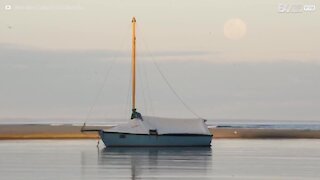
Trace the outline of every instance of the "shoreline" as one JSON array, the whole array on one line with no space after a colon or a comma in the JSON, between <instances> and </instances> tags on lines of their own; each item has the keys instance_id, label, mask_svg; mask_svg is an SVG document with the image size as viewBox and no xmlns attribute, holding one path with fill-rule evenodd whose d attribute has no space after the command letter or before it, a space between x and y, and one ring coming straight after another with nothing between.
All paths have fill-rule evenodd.
<instances>
[{"instance_id":1,"label":"shoreline","mask_svg":"<svg viewBox=\"0 0 320 180\"><path fill-rule=\"evenodd\" d=\"M54 125L31 124L24 125L18 124L20 125L0 125L0 140L7 140L40 139L99 139L99 135L95 132L81 132L81 126L73 126L68 124L62 125ZM214 127L216 128L209 128L212 134L214 139L226 138L261 139L274 138L283 139L287 138L314 139L320 139L320 130L288 129L272 129L250 128ZM85 130L86 129L106 129L112 126L86 126Z\"/></svg>"}]
</instances>

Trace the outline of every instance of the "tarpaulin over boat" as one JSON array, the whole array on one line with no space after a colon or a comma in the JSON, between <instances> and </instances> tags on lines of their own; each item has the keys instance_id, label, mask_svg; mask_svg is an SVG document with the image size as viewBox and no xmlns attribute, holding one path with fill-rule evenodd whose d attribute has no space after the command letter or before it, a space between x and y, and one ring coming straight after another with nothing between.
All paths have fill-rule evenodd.
<instances>
[{"instance_id":1,"label":"tarpaulin over boat","mask_svg":"<svg viewBox=\"0 0 320 180\"><path fill-rule=\"evenodd\" d=\"M202 119L184 119L164 118L144 116L143 115L142 119L133 119L128 122L129 123L119 125L114 127L107 130L105 131L110 132L117 132L135 134L149 134L151 129L151 131L156 131L158 135L165 134L192 134L209 135L211 134L206 125L204 120Z\"/></svg>"}]
</instances>

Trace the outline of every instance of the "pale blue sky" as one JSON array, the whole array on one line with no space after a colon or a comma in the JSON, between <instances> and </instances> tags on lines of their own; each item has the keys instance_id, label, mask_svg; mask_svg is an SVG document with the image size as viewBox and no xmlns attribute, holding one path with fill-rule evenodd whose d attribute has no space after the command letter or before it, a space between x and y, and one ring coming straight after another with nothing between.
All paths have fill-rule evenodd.
<instances>
[{"instance_id":1,"label":"pale blue sky","mask_svg":"<svg viewBox=\"0 0 320 180\"><path fill-rule=\"evenodd\" d=\"M180 117L193 117L170 92L156 71L148 51L150 51L173 86L190 107L200 115L207 118L276 119L320 120L320 22L319 1L258 1L248 0L239 2L229 1L200 1L190 0L186 1L168 0L152 2L147 0L129 1L73 1L69 0L64 2L44 0L16 1L0 1L0 117L85 117L102 83L107 71L116 57L116 61L92 115L96 117L126 117L130 112L130 107L127 99L130 68L130 27L132 15L137 18L138 28L138 59L141 76L138 89L138 107L143 114L149 114ZM241 19L247 27L244 36L236 40L226 38L224 34L224 26L227 21L234 18ZM289 13L278 13L279 3L294 5L314 4L317 9L313 12ZM10 11L5 9L5 5L11 5Z\"/></svg>"}]
</instances>

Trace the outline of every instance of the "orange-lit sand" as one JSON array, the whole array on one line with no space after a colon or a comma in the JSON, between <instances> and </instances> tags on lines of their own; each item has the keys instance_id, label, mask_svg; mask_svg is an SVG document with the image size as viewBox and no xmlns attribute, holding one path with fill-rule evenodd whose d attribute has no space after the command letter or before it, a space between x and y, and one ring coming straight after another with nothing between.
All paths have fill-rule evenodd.
<instances>
[{"instance_id":1,"label":"orange-lit sand","mask_svg":"<svg viewBox=\"0 0 320 180\"><path fill-rule=\"evenodd\" d=\"M63 125L54 126L48 125L0 125L0 139L87 139L98 138L98 136L96 132L91 132L81 133L81 126ZM92 128L102 128L100 127L89 127Z\"/></svg>"},{"instance_id":2,"label":"orange-lit sand","mask_svg":"<svg viewBox=\"0 0 320 180\"><path fill-rule=\"evenodd\" d=\"M56 126L46 125L0 125L0 139L95 139L99 138L97 132L89 132L81 133L81 126L63 125ZM312 130L297 130L265 129L261 129L229 128L211 128L210 130L213 134L214 138L320 138L320 131ZM92 127L86 127L86 129L97 129L108 128L106 127Z\"/></svg>"}]
</instances>

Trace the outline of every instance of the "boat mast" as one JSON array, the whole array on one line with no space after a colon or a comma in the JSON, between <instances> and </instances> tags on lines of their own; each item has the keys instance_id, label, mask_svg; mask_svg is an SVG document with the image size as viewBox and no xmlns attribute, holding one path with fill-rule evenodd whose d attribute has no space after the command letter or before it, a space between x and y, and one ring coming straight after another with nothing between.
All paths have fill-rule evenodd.
<instances>
[{"instance_id":1,"label":"boat mast","mask_svg":"<svg viewBox=\"0 0 320 180\"><path fill-rule=\"evenodd\" d=\"M136 21L135 17L133 17L132 22L132 110L133 110L137 109L135 107L135 99L136 81L135 83L136 79L136 38L135 31Z\"/></svg>"},{"instance_id":2,"label":"boat mast","mask_svg":"<svg viewBox=\"0 0 320 180\"><path fill-rule=\"evenodd\" d=\"M136 101L136 20L134 16L132 19L132 112L131 119L137 118L142 119L141 114L136 111L136 105L135 107Z\"/></svg>"}]
</instances>

